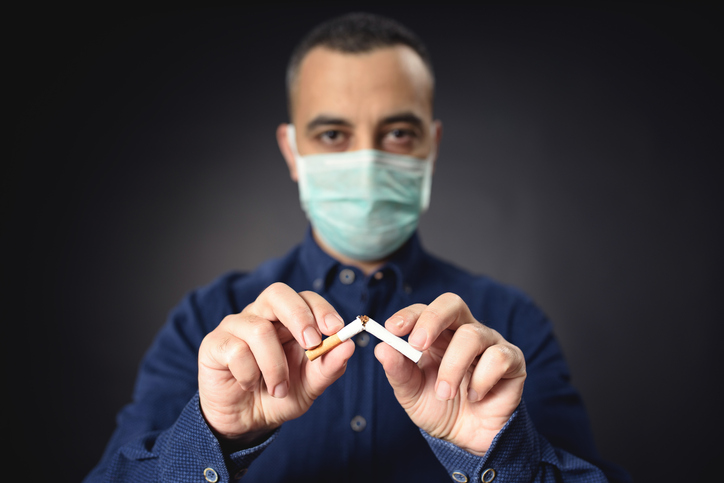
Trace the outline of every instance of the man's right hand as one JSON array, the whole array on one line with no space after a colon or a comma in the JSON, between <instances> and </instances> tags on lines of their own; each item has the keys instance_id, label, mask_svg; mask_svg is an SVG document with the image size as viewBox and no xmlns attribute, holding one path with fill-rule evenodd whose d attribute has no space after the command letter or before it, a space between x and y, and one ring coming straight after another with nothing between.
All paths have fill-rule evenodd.
<instances>
[{"instance_id":1,"label":"man's right hand","mask_svg":"<svg viewBox=\"0 0 724 483\"><path fill-rule=\"evenodd\" d=\"M354 343L348 341L311 363L303 351L316 346L321 342L320 332L326 335L333 335L345 324L332 306L318 294L311 292L296 292L285 284L275 283L263 291L258 298L239 314L226 316L218 327L204 338L199 350L199 389L201 410L212 431L224 442L240 446L250 446L265 437L284 422L302 416L324 390L344 373L347 361L354 352Z\"/></svg>"}]
</instances>

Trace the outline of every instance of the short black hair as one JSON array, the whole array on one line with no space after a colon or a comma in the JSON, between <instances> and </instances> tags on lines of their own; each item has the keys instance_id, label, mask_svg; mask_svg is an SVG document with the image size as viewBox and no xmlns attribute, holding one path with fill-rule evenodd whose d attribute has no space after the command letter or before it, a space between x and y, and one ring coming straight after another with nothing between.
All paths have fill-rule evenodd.
<instances>
[{"instance_id":1,"label":"short black hair","mask_svg":"<svg viewBox=\"0 0 724 483\"><path fill-rule=\"evenodd\" d=\"M291 115L291 100L292 88L297 78L302 60L313 48L322 46L345 53L366 53L378 48L391 47L398 45L405 45L413 49L420 57L434 82L434 75L430 56L423 42L410 30L395 20L375 14L355 12L343 15L324 22L308 33L293 50L287 69L286 85L289 105Z\"/></svg>"}]
</instances>

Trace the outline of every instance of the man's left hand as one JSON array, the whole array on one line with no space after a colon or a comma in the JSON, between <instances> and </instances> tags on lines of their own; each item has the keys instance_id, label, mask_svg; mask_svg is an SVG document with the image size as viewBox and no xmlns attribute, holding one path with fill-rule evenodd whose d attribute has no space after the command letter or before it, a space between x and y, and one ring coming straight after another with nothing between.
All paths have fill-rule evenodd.
<instances>
[{"instance_id":1,"label":"man's left hand","mask_svg":"<svg viewBox=\"0 0 724 483\"><path fill-rule=\"evenodd\" d=\"M432 436L448 441L469 452L482 456L487 452L494 438L504 426L520 403L526 374L526 365L522 351L505 340L499 333L475 320L465 302L455 294L448 293L440 296L429 305L415 304L399 311L386 321L385 327L397 336L411 335L408 340L413 347L425 352L417 365L386 344L377 344L375 355L382 365L399 402L416 425Z\"/></svg>"}]
</instances>

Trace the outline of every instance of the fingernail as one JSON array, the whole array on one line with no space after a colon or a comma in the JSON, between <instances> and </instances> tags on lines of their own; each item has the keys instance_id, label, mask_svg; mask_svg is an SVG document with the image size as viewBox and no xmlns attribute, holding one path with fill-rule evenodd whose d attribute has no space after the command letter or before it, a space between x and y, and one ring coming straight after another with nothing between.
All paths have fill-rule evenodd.
<instances>
[{"instance_id":1,"label":"fingernail","mask_svg":"<svg viewBox=\"0 0 724 483\"><path fill-rule=\"evenodd\" d=\"M404 327L404 318L401 316L396 316L391 319L390 320L391 324L393 324L398 328L400 329Z\"/></svg>"},{"instance_id":2,"label":"fingernail","mask_svg":"<svg viewBox=\"0 0 724 483\"><path fill-rule=\"evenodd\" d=\"M328 330L333 331L337 331L341 329L344 325L344 323L340 316L335 314L329 314L324 317L324 322L326 325Z\"/></svg>"},{"instance_id":3,"label":"fingernail","mask_svg":"<svg viewBox=\"0 0 724 483\"><path fill-rule=\"evenodd\" d=\"M427 333L426 329L422 328L417 328L411 335L408 340L409 344L413 346L415 349L422 350L426 342L427 338Z\"/></svg>"},{"instance_id":4,"label":"fingernail","mask_svg":"<svg viewBox=\"0 0 724 483\"><path fill-rule=\"evenodd\" d=\"M305 344L306 348L309 349L313 348L317 346L321 343L321 336L315 328L311 327L307 327L303 332L303 337Z\"/></svg>"},{"instance_id":5,"label":"fingernail","mask_svg":"<svg viewBox=\"0 0 724 483\"><path fill-rule=\"evenodd\" d=\"M477 402L479 398L479 394L471 387L469 388L468 389L468 393L467 397L469 401L473 402Z\"/></svg>"},{"instance_id":6,"label":"fingernail","mask_svg":"<svg viewBox=\"0 0 724 483\"><path fill-rule=\"evenodd\" d=\"M288 387L286 381L276 385L273 391L272 396L276 398L283 398L287 396L288 392Z\"/></svg>"},{"instance_id":7,"label":"fingernail","mask_svg":"<svg viewBox=\"0 0 724 483\"><path fill-rule=\"evenodd\" d=\"M437 399L442 400L449 400L451 397L451 388L449 384L445 381L440 381L436 391Z\"/></svg>"}]
</instances>

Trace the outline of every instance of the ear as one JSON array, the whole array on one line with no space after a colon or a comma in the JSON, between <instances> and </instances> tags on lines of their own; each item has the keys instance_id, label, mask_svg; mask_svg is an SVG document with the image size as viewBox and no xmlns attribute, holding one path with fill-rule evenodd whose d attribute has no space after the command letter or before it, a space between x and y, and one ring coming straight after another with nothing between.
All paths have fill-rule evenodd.
<instances>
[{"instance_id":1,"label":"ear","mask_svg":"<svg viewBox=\"0 0 724 483\"><path fill-rule=\"evenodd\" d=\"M287 131L289 124L283 123L278 126L276 132L276 136L278 145L288 167L291 179L296 183L298 180L296 165L296 160L288 140Z\"/></svg>"}]
</instances>

